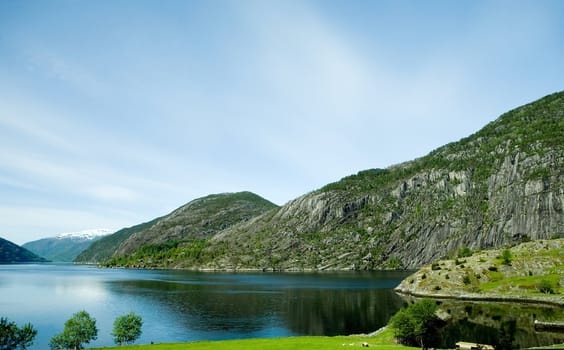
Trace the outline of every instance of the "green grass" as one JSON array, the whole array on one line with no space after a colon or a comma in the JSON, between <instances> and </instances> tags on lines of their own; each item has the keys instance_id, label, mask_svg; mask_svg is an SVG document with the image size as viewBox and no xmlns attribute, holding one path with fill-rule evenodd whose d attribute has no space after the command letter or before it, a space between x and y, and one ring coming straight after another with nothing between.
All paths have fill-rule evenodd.
<instances>
[{"instance_id":1,"label":"green grass","mask_svg":"<svg viewBox=\"0 0 564 350\"><path fill-rule=\"evenodd\" d=\"M385 331L373 337L365 336L339 336L333 337L311 336L280 338L215 341L202 341L186 343L174 343L147 345L136 345L127 347L127 349L173 350L179 349L194 350L246 350L251 349L284 350L300 349L315 350L336 349L361 348L364 342L368 343L371 348L382 350L409 349L416 349L395 344L393 334L390 329L386 329ZM105 349L123 349L123 347L102 348Z\"/></svg>"},{"instance_id":2,"label":"green grass","mask_svg":"<svg viewBox=\"0 0 564 350\"><path fill-rule=\"evenodd\" d=\"M524 276L508 277L490 282L480 285L480 290L484 292L496 292L503 291L508 292L512 289L517 290L516 294L524 294L528 295L533 294L544 295L537 290L539 283L543 280L549 281L551 285L553 285L556 293L560 293L560 288L558 288L560 275L556 274L548 274L550 275L536 276Z\"/></svg>"}]
</instances>

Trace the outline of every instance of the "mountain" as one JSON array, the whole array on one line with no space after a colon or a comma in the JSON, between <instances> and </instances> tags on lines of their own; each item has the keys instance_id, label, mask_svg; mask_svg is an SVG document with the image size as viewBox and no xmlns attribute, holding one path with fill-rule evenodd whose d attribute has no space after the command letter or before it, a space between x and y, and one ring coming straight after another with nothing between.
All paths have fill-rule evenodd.
<instances>
[{"instance_id":1,"label":"mountain","mask_svg":"<svg viewBox=\"0 0 564 350\"><path fill-rule=\"evenodd\" d=\"M77 257L76 262L102 262L113 256L131 256L141 248L150 254L152 260L159 260L158 253L166 249L173 249L185 247L199 247L204 241L218 232L238 223L246 221L278 206L251 192L237 192L211 195L194 200L167 215L143 224L121 230L97 242ZM154 263L144 262L151 267ZM139 260L139 255L135 259Z\"/></svg>"},{"instance_id":2,"label":"mountain","mask_svg":"<svg viewBox=\"0 0 564 350\"><path fill-rule=\"evenodd\" d=\"M110 235L104 237L92 243L88 248L83 251L75 258L74 262L81 263L97 263L109 260L113 255L118 247L133 234L141 231L150 227L157 222L161 218L157 218L148 222L121 229Z\"/></svg>"},{"instance_id":3,"label":"mountain","mask_svg":"<svg viewBox=\"0 0 564 350\"><path fill-rule=\"evenodd\" d=\"M102 236L110 234L114 232L113 230L103 229L99 229L95 230L91 230L61 234L55 237L46 238L26 243L21 247L23 247L40 256L42 256L52 261L63 262L72 262L79 254L90 246L94 242L101 238Z\"/></svg>"},{"instance_id":4,"label":"mountain","mask_svg":"<svg viewBox=\"0 0 564 350\"><path fill-rule=\"evenodd\" d=\"M167 229L165 224L155 224L151 234L138 234L137 244L122 244L108 265L171 267L206 269L264 269L268 270L416 268L435 260L452 256L463 246L475 250L501 247L529 240L563 237L564 219L564 92L559 92L506 113L471 136L436 149L426 156L384 169L365 170L295 199L280 208L275 208L233 225L218 226L207 234L198 236L198 241L178 245L173 234L160 235L159 246L142 245L157 242L148 238ZM173 229L182 232L183 223Z\"/></svg>"},{"instance_id":5,"label":"mountain","mask_svg":"<svg viewBox=\"0 0 564 350\"><path fill-rule=\"evenodd\" d=\"M235 267L289 269L296 268L331 269L417 268L431 261L454 254L460 246L467 246L474 250L499 247L529 239L544 239L564 235L564 187L564 92L559 92L506 113L471 136L439 148L424 157L388 168L363 171L293 200L278 210L270 212L250 222L230 228L212 238L208 255L214 259L197 261L195 266L230 268ZM224 245L230 248L218 256Z\"/></svg>"},{"instance_id":6,"label":"mountain","mask_svg":"<svg viewBox=\"0 0 564 350\"><path fill-rule=\"evenodd\" d=\"M28 250L17 245L7 240L0 238L0 264L24 263L39 262L47 262L47 260L33 253Z\"/></svg>"}]
</instances>

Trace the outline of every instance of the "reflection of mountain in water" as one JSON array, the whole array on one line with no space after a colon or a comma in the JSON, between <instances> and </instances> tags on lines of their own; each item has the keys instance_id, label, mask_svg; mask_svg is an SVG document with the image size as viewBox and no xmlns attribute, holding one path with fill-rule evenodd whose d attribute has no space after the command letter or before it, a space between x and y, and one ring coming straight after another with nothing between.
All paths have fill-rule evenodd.
<instances>
[{"instance_id":1,"label":"reflection of mountain in water","mask_svg":"<svg viewBox=\"0 0 564 350\"><path fill-rule=\"evenodd\" d=\"M390 317L399 310L403 303L401 299L394 293L388 289L352 290L336 290L330 291L324 290L298 289L289 291L286 295L287 307L285 315L287 325L294 333L312 335L336 335L368 333L378 329L387 324Z\"/></svg>"},{"instance_id":2,"label":"reflection of mountain in water","mask_svg":"<svg viewBox=\"0 0 564 350\"><path fill-rule=\"evenodd\" d=\"M455 343L461 340L494 345L501 348L525 348L564 343L564 334L545 332L536 332L533 323L535 319L546 321L564 320L564 309L557 307L522 305L511 303L476 303L445 301L440 307L453 317L448 326L441 331L442 344L439 346L453 348ZM510 337L514 340L509 341Z\"/></svg>"},{"instance_id":3,"label":"reflection of mountain in water","mask_svg":"<svg viewBox=\"0 0 564 350\"><path fill-rule=\"evenodd\" d=\"M110 288L115 292L149 299L187 330L203 332L213 332L215 338L226 338L243 337L251 333L257 334L269 329L277 329L276 333L269 336L298 335L331 335L370 332L386 324L389 319L402 305L402 300L389 289L374 289L368 288L346 289L339 285L336 289L328 288L297 288L280 285L255 285L219 282L170 281L131 280L110 282ZM231 336L221 333L231 333Z\"/></svg>"}]
</instances>

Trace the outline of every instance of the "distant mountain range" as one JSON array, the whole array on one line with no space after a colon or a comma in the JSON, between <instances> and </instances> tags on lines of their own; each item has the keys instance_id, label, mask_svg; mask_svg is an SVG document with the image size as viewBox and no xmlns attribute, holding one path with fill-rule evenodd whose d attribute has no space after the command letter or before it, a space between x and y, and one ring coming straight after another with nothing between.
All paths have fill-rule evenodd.
<instances>
[{"instance_id":1,"label":"distant mountain range","mask_svg":"<svg viewBox=\"0 0 564 350\"><path fill-rule=\"evenodd\" d=\"M58 262L71 262L83 251L88 248L91 244L104 236L115 232L115 230L103 229L96 229L94 230L90 230L60 234L55 237L46 238L26 243L22 247L27 249L30 251L51 261Z\"/></svg>"},{"instance_id":2,"label":"distant mountain range","mask_svg":"<svg viewBox=\"0 0 564 350\"><path fill-rule=\"evenodd\" d=\"M452 256L463 246L475 250L503 247L524 241L564 237L564 92L559 92L506 113L474 134L439 148L423 157L384 169L364 170L295 199L280 208L253 193L213 195L193 201L166 216L117 232L98 241L76 258L80 262L104 262L109 266L160 268L297 270L416 268L435 260Z\"/></svg>"},{"instance_id":3,"label":"distant mountain range","mask_svg":"<svg viewBox=\"0 0 564 350\"><path fill-rule=\"evenodd\" d=\"M28 263L41 262L46 262L47 260L33 253L26 249L19 246L14 243L4 239L0 238L0 264Z\"/></svg>"}]
</instances>

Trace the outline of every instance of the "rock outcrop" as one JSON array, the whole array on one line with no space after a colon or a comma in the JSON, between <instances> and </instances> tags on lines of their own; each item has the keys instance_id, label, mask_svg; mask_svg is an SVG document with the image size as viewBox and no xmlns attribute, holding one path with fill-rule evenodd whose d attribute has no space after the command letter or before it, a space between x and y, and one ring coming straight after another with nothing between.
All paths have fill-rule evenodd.
<instances>
[{"instance_id":1,"label":"rock outcrop","mask_svg":"<svg viewBox=\"0 0 564 350\"><path fill-rule=\"evenodd\" d=\"M416 268L435 260L451 256L463 245L475 250L511 245L522 241L564 237L564 92L559 92L506 113L471 136L439 148L426 156L385 169L365 170L295 199L285 205L239 221L225 221L226 226L216 226L208 232L200 225L198 237L206 241L195 254L192 246L185 251L175 246L174 254L165 254L175 267L203 269L239 269L294 270ZM172 217L136 235L138 242L150 243L174 239L186 230L187 222L176 225ZM123 243L117 255L129 254L138 245ZM210 214L218 223L223 221L222 217Z\"/></svg>"},{"instance_id":2,"label":"rock outcrop","mask_svg":"<svg viewBox=\"0 0 564 350\"><path fill-rule=\"evenodd\" d=\"M320 269L416 268L437 259L451 256L461 245L476 249L494 248L527 240L563 237L564 219L564 93L557 93L507 113L472 136L440 148L421 158L385 169L366 170L296 199L279 209L249 222L234 226L213 237L208 251L213 252L218 246L225 252L212 261L203 262L203 266L209 268Z\"/></svg>"},{"instance_id":3,"label":"rock outcrop","mask_svg":"<svg viewBox=\"0 0 564 350\"><path fill-rule=\"evenodd\" d=\"M564 299L561 294L564 289L564 245L564 239L554 239L526 242L511 248L481 251L472 254L469 249L467 255L453 259L437 261L423 267L403 280L395 290L401 294L410 296L475 301L517 301L523 303L533 303L564 306Z\"/></svg>"}]
</instances>

